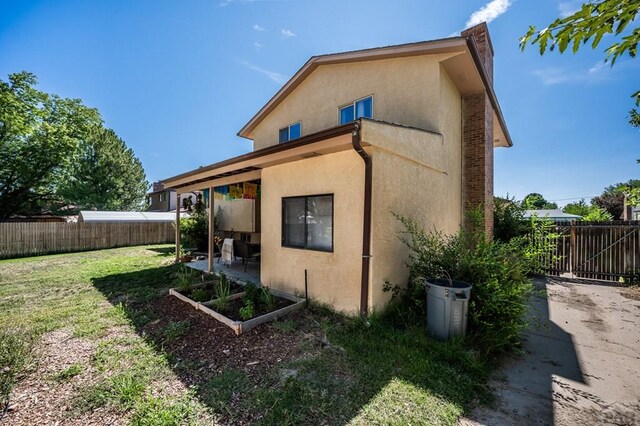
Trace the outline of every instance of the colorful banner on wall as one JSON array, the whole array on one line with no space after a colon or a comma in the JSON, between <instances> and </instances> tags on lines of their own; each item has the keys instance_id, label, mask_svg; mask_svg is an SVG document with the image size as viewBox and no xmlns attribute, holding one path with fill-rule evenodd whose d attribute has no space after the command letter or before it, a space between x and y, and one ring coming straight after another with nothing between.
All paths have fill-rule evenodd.
<instances>
[{"instance_id":1,"label":"colorful banner on wall","mask_svg":"<svg viewBox=\"0 0 640 426\"><path fill-rule=\"evenodd\" d=\"M214 200L225 200L227 201L237 199L256 199L260 197L260 185L249 182L244 182L243 184L239 184L216 187L214 194Z\"/></svg>"},{"instance_id":2,"label":"colorful banner on wall","mask_svg":"<svg viewBox=\"0 0 640 426\"><path fill-rule=\"evenodd\" d=\"M231 199L239 199L243 198L243 189L241 185L230 185L229 188L229 195Z\"/></svg>"},{"instance_id":3,"label":"colorful banner on wall","mask_svg":"<svg viewBox=\"0 0 640 426\"><path fill-rule=\"evenodd\" d=\"M243 198L248 199L257 199L258 185L253 183L247 182L246 181L243 185Z\"/></svg>"}]
</instances>

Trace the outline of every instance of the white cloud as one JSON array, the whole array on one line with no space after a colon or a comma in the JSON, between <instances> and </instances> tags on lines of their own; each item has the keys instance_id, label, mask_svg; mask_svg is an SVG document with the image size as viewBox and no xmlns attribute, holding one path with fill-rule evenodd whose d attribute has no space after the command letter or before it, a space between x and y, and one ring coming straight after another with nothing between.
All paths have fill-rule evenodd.
<instances>
[{"instance_id":1,"label":"white cloud","mask_svg":"<svg viewBox=\"0 0 640 426\"><path fill-rule=\"evenodd\" d=\"M570 1L568 2L563 2L559 3L558 7L560 15L563 18L567 17L574 14L575 12L579 10L581 6L581 2L577 1Z\"/></svg>"},{"instance_id":2,"label":"white cloud","mask_svg":"<svg viewBox=\"0 0 640 426\"><path fill-rule=\"evenodd\" d=\"M565 83L592 83L608 79L610 75L601 71L608 67L604 61L599 61L588 69L574 70L568 70L564 68L555 67L551 67L535 70L531 73L535 76L539 78L544 85L553 85Z\"/></svg>"},{"instance_id":3,"label":"white cloud","mask_svg":"<svg viewBox=\"0 0 640 426\"><path fill-rule=\"evenodd\" d=\"M262 74L266 76L273 81L279 84L283 84L289 78L282 74L276 72L263 69L250 63L246 61L239 61L239 63L252 70Z\"/></svg>"},{"instance_id":4,"label":"white cloud","mask_svg":"<svg viewBox=\"0 0 640 426\"><path fill-rule=\"evenodd\" d=\"M262 44L258 42L254 42L253 45L256 49L260 49L264 46Z\"/></svg>"},{"instance_id":5,"label":"white cloud","mask_svg":"<svg viewBox=\"0 0 640 426\"><path fill-rule=\"evenodd\" d=\"M263 27L257 24L256 23L253 27L254 30L260 32L266 31L267 30Z\"/></svg>"},{"instance_id":6,"label":"white cloud","mask_svg":"<svg viewBox=\"0 0 640 426\"><path fill-rule=\"evenodd\" d=\"M512 0L492 0L471 14L465 25L465 29L484 22L488 23L505 13L512 4Z\"/></svg>"},{"instance_id":7,"label":"white cloud","mask_svg":"<svg viewBox=\"0 0 640 426\"><path fill-rule=\"evenodd\" d=\"M281 29L281 33L283 37L288 38L296 36L297 35L290 30L288 29Z\"/></svg>"},{"instance_id":8,"label":"white cloud","mask_svg":"<svg viewBox=\"0 0 640 426\"><path fill-rule=\"evenodd\" d=\"M603 61L605 60L600 60L602 61L599 61L590 68L588 72L589 75L593 75L599 72L608 65Z\"/></svg>"}]
</instances>

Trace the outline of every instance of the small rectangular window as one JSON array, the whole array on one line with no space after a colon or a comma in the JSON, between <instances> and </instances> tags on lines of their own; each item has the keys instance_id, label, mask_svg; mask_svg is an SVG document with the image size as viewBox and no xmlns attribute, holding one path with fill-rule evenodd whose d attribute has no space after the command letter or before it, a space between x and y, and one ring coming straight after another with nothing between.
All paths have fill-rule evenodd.
<instances>
[{"instance_id":1,"label":"small rectangular window","mask_svg":"<svg viewBox=\"0 0 640 426\"><path fill-rule=\"evenodd\" d=\"M163 200L164 198L162 193L160 193L159 196L159 202L163 202Z\"/></svg>"},{"instance_id":2,"label":"small rectangular window","mask_svg":"<svg viewBox=\"0 0 640 426\"><path fill-rule=\"evenodd\" d=\"M339 113L340 125L346 124L361 118L373 118L373 101L372 96L370 96L354 101L354 102L339 108Z\"/></svg>"},{"instance_id":3,"label":"small rectangular window","mask_svg":"<svg viewBox=\"0 0 640 426\"><path fill-rule=\"evenodd\" d=\"M287 142L291 140L297 139L301 137L301 123L297 122L279 130L279 142L282 143Z\"/></svg>"},{"instance_id":4,"label":"small rectangular window","mask_svg":"<svg viewBox=\"0 0 640 426\"><path fill-rule=\"evenodd\" d=\"M282 246L329 252L333 251L333 194L327 195L288 197L282 199Z\"/></svg>"}]
</instances>

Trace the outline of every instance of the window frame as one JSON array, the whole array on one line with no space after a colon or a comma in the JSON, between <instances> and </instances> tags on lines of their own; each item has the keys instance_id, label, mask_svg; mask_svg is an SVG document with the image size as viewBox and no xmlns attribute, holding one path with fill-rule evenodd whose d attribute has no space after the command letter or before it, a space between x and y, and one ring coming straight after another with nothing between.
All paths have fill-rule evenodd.
<instances>
[{"instance_id":1,"label":"window frame","mask_svg":"<svg viewBox=\"0 0 640 426\"><path fill-rule=\"evenodd\" d=\"M297 196L292 196L282 197L281 216L281 247L286 248L294 249L315 251L327 253L334 253L334 247L335 221L334 193L324 193L322 194L316 194ZM308 204L308 199L317 197L331 197L331 221L332 225L331 234L331 249L309 248L308 245L308 225L307 218L309 209ZM305 210L304 233L305 237L304 242L304 247L285 244L285 200L304 199L305 201Z\"/></svg>"},{"instance_id":2,"label":"window frame","mask_svg":"<svg viewBox=\"0 0 640 426\"><path fill-rule=\"evenodd\" d=\"M300 120L279 129L278 132L278 137L279 143L285 143L293 140L300 139L302 136L302 127L301 120ZM300 136L294 139L291 139L290 134L291 136L291 127L297 125L299 125L300 131ZM287 140L285 141L280 141L280 132L281 132L286 129L287 131Z\"/></svg>"},{"instance_id":3,"label":"window frame","mask_svg":"<svg viewBox=\"0 0 640 426\"><path fill-rule=\"evenodd\" d=\"M355 121L359 119L355 117L356 117L356 103L360 101L364 100L371 97L371 117L366 117L373 119L374 115L374 94L371 94L354 100L354 101L340 105L338 106L337 113L337 119L338 125L344 125ZM346 123L341 123L341 110L352 105L354 111L354 120Z\"/></svg>"}]
</instances>

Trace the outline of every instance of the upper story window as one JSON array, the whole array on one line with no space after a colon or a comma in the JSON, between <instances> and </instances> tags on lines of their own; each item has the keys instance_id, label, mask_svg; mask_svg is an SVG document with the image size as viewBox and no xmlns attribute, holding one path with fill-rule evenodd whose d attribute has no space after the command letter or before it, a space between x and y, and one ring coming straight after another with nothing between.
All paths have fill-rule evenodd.
<instances>
[{"instance_id":1,"label":"upper story window","mask_svg":"<svg viewBox=\"0 0 640 426\"><path fill-rule=\"evenodd\" d=\"M357 100L352 103L343 106L339 108L339 115L340 125L349 123L363 117L368 118L373 118L373 99L372 95L364 98Z\"/></svg>"},{"instance_id":2,"label":"upper story window","mask_svg":"<svg viewBox=\"0 0 640 426\"><path fill-rule=\"evenodd\" d=\"M291 140L297 139L301 137L301 122L296 123L292 124L279 130L279 142L282 143L287 142Z\"/></svg>"}]
</instances>

